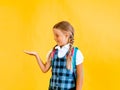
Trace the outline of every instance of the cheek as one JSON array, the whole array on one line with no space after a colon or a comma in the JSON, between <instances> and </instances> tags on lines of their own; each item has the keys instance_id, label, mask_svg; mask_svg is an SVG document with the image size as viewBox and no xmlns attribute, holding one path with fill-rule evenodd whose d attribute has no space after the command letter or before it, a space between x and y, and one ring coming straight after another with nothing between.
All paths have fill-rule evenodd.
<instances>
[{"instance_id":1,"label":"cheek","mask_svg":"<svg viewBox=\"0 0 120 90\"><path fill-rule=\"evenodd\" d=\"M62 41L62 38L61 39L60 37L56 39L60 42Z\"/></svg>"},{"instance_id":2,"label":"cheek","mask_svg":"<svg viewBox=\"0 0 120 90\"><path fill-rule=\"evenodd\" d=\"M63 37L59 40L61 40L61 42L65 43L66 41L66 39L67 38Z\"/></svg>"},{"instance_id":3,"label":"cheek","mask_svg":"<svg viewBox=\"0 0 120 90\"><path fill-rule=\"evenodd\" d=\"M63 39L61 37L57 37L59 38L56 38L56 42L61 43L62 43Z\"/></svg>"}]
</instances>

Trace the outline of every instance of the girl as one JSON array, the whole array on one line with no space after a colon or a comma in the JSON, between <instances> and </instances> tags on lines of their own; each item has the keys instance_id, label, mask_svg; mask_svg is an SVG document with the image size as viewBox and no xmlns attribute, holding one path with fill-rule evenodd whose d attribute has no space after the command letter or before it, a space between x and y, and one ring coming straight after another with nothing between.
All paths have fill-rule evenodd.
<instances>
[{"instance_id":1,"label":"girl","mask_svg":"<svg viewBox=\"0 0 120 90\"><path fill-rule=\"evenodd\" d=\"M65 21L60 21L62 22L59 22L53 26L53 30L54 38L57 44L58 45L55 45L51 51L49 51L47 59L47 62L44 64L39 56L37 52L23 51L27 54L35 56L37 60L39 66L44 73L47 72L52 66L52 75L50 80L49 89L50 90L82 90L83 76L83 64L82 66L83 58L84 58L81 52L78 48L73 46L74 40L74 30L72 26L69 22Z\"/></svg>"}]
</instances>

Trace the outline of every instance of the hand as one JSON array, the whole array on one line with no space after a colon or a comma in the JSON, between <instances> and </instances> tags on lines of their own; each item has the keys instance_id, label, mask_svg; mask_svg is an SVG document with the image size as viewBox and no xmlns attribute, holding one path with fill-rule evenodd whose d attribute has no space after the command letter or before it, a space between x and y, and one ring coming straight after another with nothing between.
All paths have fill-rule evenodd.
<instances>
[{"instance_id":1,"label":"hand","mask_svg":"<svg viewBox=\"0 0 120 90\"><path fill-rule=\"evenodd\" d=\"M37 56L35 55L39 54L37 52L24 50L24 53L31 55Z\"/></svg>"}]
</instances>

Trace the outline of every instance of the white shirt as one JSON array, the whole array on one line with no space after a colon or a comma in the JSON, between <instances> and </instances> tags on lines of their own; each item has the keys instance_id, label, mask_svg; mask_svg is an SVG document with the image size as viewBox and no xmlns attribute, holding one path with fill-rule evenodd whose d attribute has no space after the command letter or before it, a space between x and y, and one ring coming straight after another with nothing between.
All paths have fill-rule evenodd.
<instances>
[{"instance_id":1,"label":"white shirt","mask_svg":"<svg viewBox=\"0 0 120 90\"><path fill-rule=\"evenodd\" d=\"M69 43L65 45L61 48L60 46L56 46L55 49L58 49L58 57L60 58L64 56L68 51L70 46L69 47ZM84 58L82 53L78 48L76 55L76 65L81 64L83 62ZM47 55L47 59L48 57L52 50L50 50Z\"/></svg>"}]
</instances>

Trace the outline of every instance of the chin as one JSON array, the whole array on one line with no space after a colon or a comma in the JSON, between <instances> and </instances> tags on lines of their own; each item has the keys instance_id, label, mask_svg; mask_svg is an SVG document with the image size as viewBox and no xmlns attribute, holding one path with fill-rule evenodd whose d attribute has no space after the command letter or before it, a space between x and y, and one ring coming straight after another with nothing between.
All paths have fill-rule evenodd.
<instances>
[{"instance_id":1,"label":"chin","mask_svg":"<svg viewBox=\"0 0 120 90\"><path fill-rule=\"evenodd\" d=\"M62 44L57 44L58 46L62 46Z\"/></svg>"}]
</instances>

